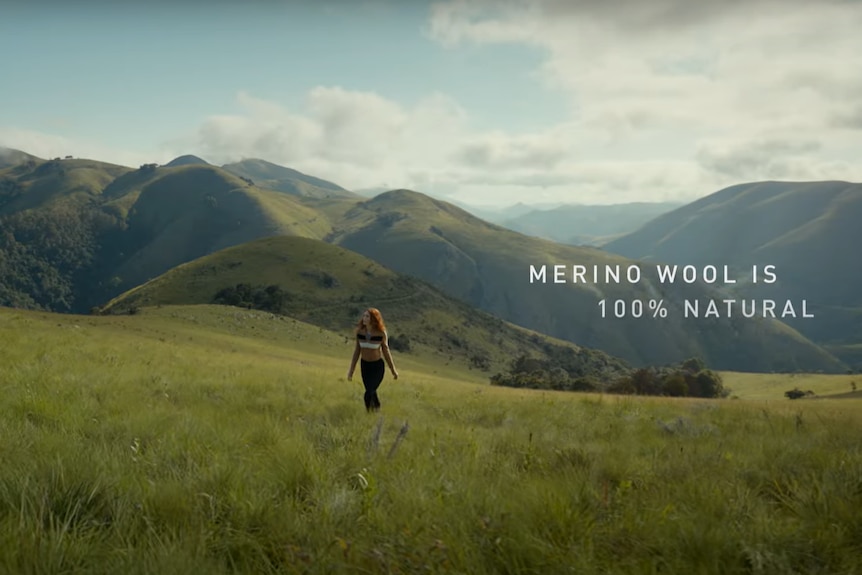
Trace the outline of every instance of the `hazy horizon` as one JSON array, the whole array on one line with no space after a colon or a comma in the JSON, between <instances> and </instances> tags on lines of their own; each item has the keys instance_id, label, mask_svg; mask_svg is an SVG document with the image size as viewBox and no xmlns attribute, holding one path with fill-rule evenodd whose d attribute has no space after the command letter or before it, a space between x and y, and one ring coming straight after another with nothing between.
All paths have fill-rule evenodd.
<instances>
[{"instance_id":1,"label":"hazy horizon","mask_svg":"<svg viewBox=\"0 0 862 575\"><path fill-rule=\"evenodd\" d=\"M358 190L406 188L476 207L644 202L688 202L733 184L764 180L862 180L856 152L862 142L862 34L862 3L836 1L814 3L766 1L685 3L680 0L628 1L611 8L592 0L491 3L486 0L396 3L387 1L299 3L260 0L237 5L219 1L202 10L186 4L109 3L91 0L69 6L42 0L6 7L0 26L0 50L7 55L0 104L0 145L44 157L73 155L133 166L192 154L218 165L253 156Z\"/></svg>"}]
</instances>

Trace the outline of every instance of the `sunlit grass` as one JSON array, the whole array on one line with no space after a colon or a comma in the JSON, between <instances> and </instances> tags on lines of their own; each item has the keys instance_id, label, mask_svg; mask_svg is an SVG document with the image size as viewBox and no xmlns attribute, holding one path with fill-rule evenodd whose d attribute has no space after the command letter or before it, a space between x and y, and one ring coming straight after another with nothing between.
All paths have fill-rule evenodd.
<instances>
[{"instance_id":1,"label":"sunlit grass","mask_svg":"<svg viewBox=\"0 0 862 575\"><path fill-rule=\"evenodd\" d=\"M436 366L396 354L401 378L383 380L380 415L365 414L360 383L344 381L350 349L341 336L287 319L214 307L161 308L134 316L76 317L0 310L0 378L0 571L14 573L453 573L854 573L862 568L862 453L858 439L862 427L856 402L814 401L706 400L622 397L495 388L433 373Z\"/></svg>"},{"instance_id":2,"label":"sunlit grass","mask_svg":"<svg viewBox=\"0 0 862 575\"><path fill-rule=\"evenodd\" d=\"M857 389L862 390L862 374L849 374L843 375L798 373L800 374L766 374L727 372L722 372L722 376L725 384L732 389L732 393L742 399L775 400L786 401L785 392L797 388L803 391L812 391L817 396L827 396L835 394L845 394L854 390L852 384L856 383Z\"/></svg>"}]
</instances>

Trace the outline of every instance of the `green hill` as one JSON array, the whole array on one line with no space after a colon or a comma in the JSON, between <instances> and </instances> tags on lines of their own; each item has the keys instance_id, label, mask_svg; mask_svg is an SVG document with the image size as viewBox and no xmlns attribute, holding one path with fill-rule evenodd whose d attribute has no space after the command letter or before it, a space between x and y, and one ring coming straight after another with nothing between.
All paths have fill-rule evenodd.
<instances>
[{"instance_id":1,"label":"green hill","mask_svg":"<svg viewBox=\"0 0 862 575\"><path fill-rule=\"evenodd\" d=\"M506 222L516 219L536 210L551 210L561 206L561 203L546 204L548 203L532 204L526 204L519 202L505 207L493 206L479 206L455 199L449 200L449 202L473 215L488 222L502 225ZM379 193L392 190L379 190Z\"/></svg>"},{"instance_id":2,"label":"green hill","mask_svg":"<svg viewBox=\"0 0 862 575\"><path fill-rule=\"evenodd\" d=\"M127 167L84 159L65 159L43 160L25 154L16 158L24 161L0 170L0 305L61 311L80 309L79 303L91 296L98 298L100 291L97 268L106 235L119 224L115 217L101 208L105 200L101 195L105 187L117 178L134 171Z\"/></svg>"},{"instance_id":3,"label":"green hill","mask_svg":"<svg viewBox=\"0 0 862 575\"><path fill-rule=\"evenodd\" d=\"M8 167L14 166L31 161L43 161L42 159L19 150L0 146L0 170L4 169Z\"/></svg>"},{"instance_id":4,"label":"green hill","mask_svg":"<svg viewBox=\"0 0 862 575\"><path fill-rule=\"evenodd\" d=\"M408 190L396 190L357 204L336 224L331 241L372 258L396 271L422 278L451 295L516 324L592 348L602 349L637 365L674 363L696 355L715 368L748 371L843 370L847 367L788 327L774 320L743 319L683 319L683 300L716 296L706 285L661 285L646 274L637 284L595 282L573 284L571 273L572 265L620 266L623 271L635 262L597 249L568 246L528 236L483 221L454 206ZM668 310L668 318L601 318L599 300L641 300L645 304L652 299L662 299ZM548 266L547 279L557 264L566 266L566 284L530 283L530 266Z\"/></svg>"},{"instance_id":5,"label":"green hill","mask_svg":"<svg viewBox=\"0 0 862 575\"><path fill-rule=\"evenodd\" d=\"M711 575L817 573L860 574L862 403L858 399L786 400L781 393L796 383L789 375L768 383L759 399L712 400L561 393L468 384L467 372L437 373L439 365L396 353L401 377L383 380L381 415L368 415L362 407L362 383L343 380L351 348L339 335L291 319L219 306L164 306L129 316L66 316L0 308L2 459L0 478L0 572L14 574L345 574L349 573L594 574L650 573Z\"/></svg>"},{"instance_id":6,"label":"green hill","mask_svg":"<svg viewBox=\"0 0 862 575\"><path fill-rule=\"evenodd\" d=\"M655 219L639 230L606 244L605 249L628 257L681 264L732 266L739 277L751 277L751 266L774 265L778 282L771 285L740 280L730 291L737 297L807 300L814 319L787 319L788 323L814 341L830 347L836 354L861 367L857 344L862 344L862 270L859 264L858 246L862 244L862 185L838 181L801 183L787 182L760 182L729 187Z\"/></svg>"},{"instance_id":7,"label":"green hill","mask_svg":"<svg viewBox=\"0 0 862 575\"><path fill-rule=\"evenodd\" d=\"M418 193L401 190L383 193L368 201L339 192L342 188L309 176L293 181L315 188L307 194L286 193L257 186L254 179L213 166L194 163L170 168L148 163L136 169L85 160L29 161L0 170L0 305L83 312L184 262L262 237L288 235L322 239L365 255L396 271L424 279L451 296L515 324L587 347L601 349L638 365L674 363L697 355L716 369L771 371L805 370L846 371L846 366L793 330L775 321L682 319L682 302L688 298L707 298L717 295L702 285L661 286L647 278L635 285L529 283L530 266L545 267L552 276L554 265L620 266L623 270L634 262L598 249L577 248L527 236L479 219L459 208ZM669 318L618 319L601 317L599 301L648 301L661 298L669 310ZM295 171L258 161L245 161L245 173L275 178L298 177Z\"/></svg>"},{"instance_id":8,"label":"green hill","mask_svg":"<svg viewBox=\"0 0 862 575\"><path fill-rule=\"evenodd\" d=\"M30 157L22 162L0 169L0 215L40 207L58 200L68 200L76 202L88 202L99 196L106 186L119 177L132 171L131 168L108 163L84 159L65 159L41 160Z\"/></svg>"},{"instance_id":9,"label":"green hill","mask_svg":"<svg viewBox=\"0 0 862 575\"><path fill-rule=\"evenodd\" d=\"M304 174L296 170L258 159L247 159L239 162L223 165L224 169L238 176L252 180L256 185L302 197L319 198L359 198L362 197L328 181Z\"/></svg>"},{"instance_id":10,"label":"green hill","mask_svg":"<svg viewBox=\"0 0 862 575\"><path fill-rule=\"evenodd\" d=\"M522 354L540 358L553 358L557 354L571 354L583 369L582 374L608 378L629 371L625 363L602 352L589 350L515 326L477 310L449 296L420 280L400 275L361 255L322 241L307 238L284 236L261 239L232 247L179 266L154 279L119 296L105 306L102 313L124 313L145 306L207 304L222 301L239 305L242 299L230 299L238 293L234 288L242 284L257 290L261 298L258 306L328 329L348 333L366 307L379 307L388 324L394 347L432 351L442 364L454 360L474 368L489 371L504 369L512 359ZM231 295L216 296L227 291Z\"/></svg>"},{"instance_id":11,"label":"green hill","mask_svg":"<svg viewBox=\"0 0 862 575\"><path fill-rule=\"evenodd\" d=\"M600 245L610 238L635 231L644 224L658 216L681 206L679 203L663 202L634 202L614 205L585 205L569 204L549 209L537 209L502 222L501 225L518 232L571 245Z\"/></svg>"},{"instance_id":12,"label":"green hill","mask_svg":"<svg viewBox=\"0 0 862 575\"><path fill-rule=\"evenodd\" d=\"M151 163L135 169L84 160L28 162L0 171L0 227L7 232L0 239L0 270L4 279L0 287L0 304L82 312L177 265L228 246L262 237L281 234L322 237L332 230L326 216L299 202L295 196L259 188L216 166L190 164L177 167L158 167Z\"/></svg>"},{"instance_id":13,"label":"green hill","mask_svg":"<svg viewBox=\"0 0 862 575\"><path fill-rule=\"evenodd\" d=\"M210 165L209 163L202 159L194 155L183 155L178 157L164 165L164 167L174 167L188 165Z\"/></svg>"},{"instance_id":14,"label":"green hill","mask_svg":"<svg viewBox=\"0 0 862 575\"><path fill-rule=\"evenodd\" d=\"M254 187L221 169L210 166L190 165L166 170L164 174L143 186L128 214L122 242L116 247L124 254L114 274L123 280L121 285L130 288L158 275L175 266L205 254L264 236L286 234L316 237L328 230L326 222L313 211L288 197Z\"/></svg>"}]
</instances>

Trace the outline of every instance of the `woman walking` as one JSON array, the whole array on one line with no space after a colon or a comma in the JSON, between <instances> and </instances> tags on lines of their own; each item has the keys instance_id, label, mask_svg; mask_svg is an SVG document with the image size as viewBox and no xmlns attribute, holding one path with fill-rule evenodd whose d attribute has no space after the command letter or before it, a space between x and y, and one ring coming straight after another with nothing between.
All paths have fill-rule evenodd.
<instances>
[{"instance_id":1,"label":"woman walking","mask_svg":"<svg viewBox=\"0 0 862 575\"><path fill-rule=\"evenodd\" d=\"M386 364L390 368L393 378L397 380L398 374L393 362L388 344L388 336L382 316L377 308L368 308L363 314L357 324L355 331L355 346L350 366L347 375L348 381L352 381L352 377L358 360L360 361L360 371L365 390L364 398L366 410L370 412L379 410L381 406L377 392L385 374Z\"/></svg>"}]
</instances>

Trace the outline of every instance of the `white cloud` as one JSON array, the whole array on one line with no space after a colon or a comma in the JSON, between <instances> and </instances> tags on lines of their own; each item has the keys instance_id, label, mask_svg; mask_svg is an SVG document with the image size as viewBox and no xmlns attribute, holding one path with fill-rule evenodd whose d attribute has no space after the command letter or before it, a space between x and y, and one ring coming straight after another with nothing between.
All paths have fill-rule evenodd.
<instances>
[{"instance_id":1,"label":"white cloud","mask_svg":"<svg viewBox=\"0 0 862 575\"><path fill-rule=\"evenodd\" d=\"M242 92L238 99L244 110L240 115L208 118L197 133L181 144L215 163L225 163L247 157L259 157L322 177L356 190L408 188L448 198L483 204L565 200L574 201L628 201L639 199L646 190L659 199L685 191L689 196L701 177L695 165L665 160L611 162L591 157L588 149L599 135L587 128L565 123L541 132L513 135L499 130L483 133L470 131L468 114L448 97L437 93L408 108L375 94L319 87L310 92L305 110L289 111L275 103L263 101Z\"/></svg>"},{"instance_id":2,"label":"white cloud","mask_svg":"<svg viewBox=\"0 0 862 575\"><path fill-rule=\"evenodd\" d=\"M47 159L71 155L77 158L84 158L109 162L124 166L137 167L142 164L162 160L153 158L152 154L126 150L119 150L100 143L30 130L4 127L0 126L0 148L4 147L22 151L40 158Z\"/></svg>"},{"instance_id":3,"label":"white cloud","mask_svg":"<svg viewBox=\"0 0 862 575\"><path fill-rule=\"evenodd\" d=\"M436 5L432 13L431 34L447 46L469 41L484 44L503 42L528 43L543 47L548 55L542 71L547 82L570 93L574 115L583 122L618 131L621 120L634 130L662 127L676 129L692 123L705 130L758 130L791 123L823 128L823 113L862 94L862 34L862 6L858 3L826 2L689 2L682 0L627 1L622 3L550 0L509 4L492 12L485 2L460 0Z\"/></svg>"},{"instance_id":4,"label":"white cloud","mask_svg":"<svg viewBox=\"0 0 862 575\"><path fill-rule=\"evenodd\" d=\"M571 103L569 123L585 132L572 138L570 149L590 150L590 157L617 167L604 176L628 181L631 192L656 196L660 187L644 185L638 168L625 162L634 155L643 161L637 165L662 166L664 190L683 196L687 185L717 186L737 180L827 178L862 179L862 166L845 161L862 142L860 102L862 92L862 2L745 1L688 2L684 0L627 0L611 3L594 0L539 0L496 4L486 0L455 0L436 4L431 11L430 35L451 50L463 44L521 43L541 48L546 55L541 71L545 86L564 91ZM584 174L601 172L580 164L578 153L560 160L555 171ZM616 185L589 186L615 194ZM483 156L478 148L470 148L478 159L488 158L487 145ZM627 149L627 160L615 162L622 148ZM707 193L710 189L701 187L688 193Z\"/></svg>"},{"instance_id":5,"label":"white cloud","mask_svg":"<svg viewBox=\"0 0 862 575\"><path fill-rule=\"evenodd\" d=\"M250 157L262 158L341 183L346 187L359 189L382 186L407 187L415 184L408 175L416 171L434 172L443 165L449 149L465 134L466 114L455 102L441 94L433 94L409 108L374 93L353 91L338 87L316 87L308 93L303 111L288 110L275 102L264 101L246 93L239 93L238 101L243 110L241 114L230 116L217 116L206 119L198 131L172 144L176 148L194 149L215 163L224 163Z\"/></svg>"},{"instance_id":6,"label":"white cloud","mask_svg":"<svg viewBox=\"0 0 862 575\"><path fill-rule=\"evenodd\" d=\"M515 168L525 168L549 170L554 168L571 156L570 142L553 133L532 134L511 136L501 131L495 131L490 133L471 137L461 145L454 155L454 159L460 163L484 169L507 170Z\"/></svg>"},{"instance_id":7,"label":"white cloud","mask_svg":"<svg viewBox=\"0 0 862 575\"><path fill-rule=\"evenodd\" d=\"M354 189L407 187L465 202L499 204L569 201L608 203L637 200L691 200L725 186L753 180L862 179L857 151L862 141L862 2L781 0L724 0L689 2L682 0L624 0L612 3L595 0L451 0L433 5L426 33L449 51L468 43L485 44L513 43L534 46L544 54L535 90L560 90L570 101L569 114L556 125L525 134L505 130L476 131L470 123L470 112L442 92L408 105L380 93L358 91L336 85L310 88L302 106L289 108L246 91L238 94L239 113L206 117L197 130L167 142L156 159L32 133L0 131L10 146L41 155L89 154L129 165L192 153L218 164L253 156L286 165Z\"/></svg>"},{"instance_id":8,"label":"white cloud","mask_svg":"<svg viewBox=\"0 0 862 575\"><path fill-rule=\"evenodd\" d=\"M809 156L819 151L823 147L819 141L807 139L794 139L789 137L780 139L746 140L716 140L702 143L697 153L697 160L708 170L742 181L756 179L780 179L803 180L817 179L823 175L825 163L810 160ZM833 164L828 167L834 169L840 166ZM846 166L840 171L847 172Z\"/></svg>"}]
</instances>

